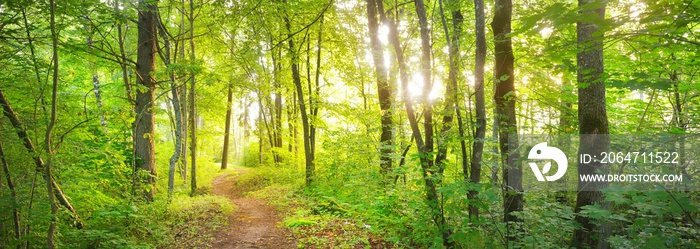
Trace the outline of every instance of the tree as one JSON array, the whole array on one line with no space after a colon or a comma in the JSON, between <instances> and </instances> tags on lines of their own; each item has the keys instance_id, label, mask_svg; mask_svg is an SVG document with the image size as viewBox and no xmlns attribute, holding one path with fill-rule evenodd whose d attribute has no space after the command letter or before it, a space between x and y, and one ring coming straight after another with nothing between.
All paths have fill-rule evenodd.
<instances>
[{"instance_id":1,"label":"tree","mask_svg":"<svg viewBox=\"0 0 700 249\"><path fill-rule=\"evenodd\" d=\"M474 141L472 149L472 155L470 165L470 179L472 183L480 183L481 165L483 157L484 142L486 130L486 115L484 89L484 68L486 60L485 14L484 11L484 0L474 0L475 20L476 48L474 76L475 82L475 94L476 124ZM470 216L478 218L479 214L478 208L470 204L469 211ZM469 198L473 200L477 194L476 191L470 191Z\"/></svg>"},{"instance_id":2,"label":"tree","mask_svg":"<svg viewBox=\"0 0 700 249\"><path fill-rule=\"evenodd\" d=\"M182 131L183 121L181 111L182 109L180 97L176 83L176 79L174 69L170 68L168 73L169 77L170 85L171 101L175 118L173 128L174 132L175 146L173 154L169 160L168 187L168 193L169 197L172 196L174 190L175 174L176 165L180 157L182 150ZM173 62L172 49L170 41L170 35L167 31L167 27L162 22L160 15L160 9L156 19L158 31L163 40L165 53L162 58L167 69L171 66Z\"/></svg>"},{"instance_id":3,"label":"tree","mask_svg":"<svg viewBox=\"0 0 700 249\"><path fill-rule=\"evenodd\" d=\"M377 14L377 4L383 4L374 0L366 0L367 10L368 27L369 31L371 52L375 68L375 75L377 83L378 94L381 116L380 154L380 172L386 177L391 178L389 174L392 170L392 165L393 143L392 138L393 124L391 87L388 82L387 75L387 71L384 65L384 53L379 38Z\"/></svg>"},{"instance_id":4,"label":"tree","mask_svg":"<svg viewBox=\"0 0 700 249\"><path fill-rule=\"evenodd\" d=\"M580 11L581 21L577 21L577 40L579 51L577 57L578 77L578 110L579 132L581 138L579 142L579 154L598 155L602 152L608 152L610 146L607 114L605 97L606 93L603 75L604 71L603 52L603 37L599 22L589 21L587 20L603 20L605 16L605 2L590 0L578 0ZM596 204L606 207L601 190L606 187L607 183L597 182L583 182L579 180L575 211L577 215L575 221L581 225L573 233L572 246L579 248L593 247L598 248L609 248L607 238L610 234L610 227L603 221L597 221L586 215L581 214L583 207ZM599 161L588 163L578 162L578 174L583 175L600 173L604 174L610 169Z\"/></svg>"},{"instance_id":5,"label":"tree","mask_svg":"<svg viewBox=\"0 0 700 249\"><path fill-rule=\"evenodd\" d=\"M59 73L58 34L56 28L56 23L55 19L56 11L56 5L54 0L50 0L50 25L52 41L53 60L52 83L52 92L50 118L46 130L44 144L47 160L44 166L44 176L51 209L51 215L52 215L47 234L47 246L51 249L55 248L55 239L54 239L58 217L58 205L53 194L54 191L52 181L52 168L54 161L54 153L52 145L53 144L52 135L57 119L57 100Z\"/></svg>"},{"instance_id":6,"label":"tree","mask_svg":"<svg viewBox=\"0 0 700 249\"><path fill-rule=\"evenodd\" d=\"M519 153L516 149L518 145L517 124L515 108L516 96L514 84L514 58L510 35L511 31L512 0L496 0L494 8L494 18L491 24L494 35L494 46L495 56L494 73L496 89L494 98L499 119L499 144L501 156L501 162L505 167L503 172L504 190L504 220L507 224L507 237L510 242L517 240L511 229L511 223L520 221L514 213L523 210L522 177L522 166L518 163Z\"/></svg>"},{"instance_id":7,"label":"tree","mask_svg":"<svg viewBox=\"0 0 700 249\"><path fill-rule=\"evenodd\" d=\"M221 168L222 170L226 169L228 165L229 144L231 125L232 106L233 102L233 85L229 82L227 89L228 89L227 100L227 105L225 125L225 129L223 149L222 155Z\"/></svg>"},{"instance_id":8,"label":"tree","mask_svg":"<svg viewBox=\"0 0 700 249\"><path fill-rule=\"evenodd\" d=\"M134 124L134 146L136 161L134 168L136 175L136 181L138 188L143 188L142 184L148 185L142 194L147 201L152 201L155 194L155 175L156 177L154 130L155 122L154 107L156 82L152 73L155 69L155 55L157 51L156 44L156 28L157 2L146 0L140 0L138 6L139 10L138 27L137 77L136 104L135 108L136 116L136 120Z\"/></svg>"},{"instance_id":9,"label":"tree","mask_svg":"<svg viewBox=\"0 0 700 249\"><path fill-rule=\"evenodd\" d=\"M190 144L191 160L191 191L190 195L194 196L197 186L197 174L196 176L197 166L196 162L197 154L197 120L196 97L196 90L195 86L196 80L194 69L190 69L190 80L189 103L189 110L190 132L191 140ZM190 35L189 39L190 55L191 63L194 63L196 58L195 54L194 35L194 5L193 0L189 0L189 31Z\"/></svg>"}]
</instances>

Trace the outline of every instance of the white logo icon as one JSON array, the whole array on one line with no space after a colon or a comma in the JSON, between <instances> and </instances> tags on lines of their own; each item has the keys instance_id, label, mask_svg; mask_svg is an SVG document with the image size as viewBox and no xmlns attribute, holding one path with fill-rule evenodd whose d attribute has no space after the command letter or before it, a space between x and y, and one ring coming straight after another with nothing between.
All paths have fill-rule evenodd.
<instances>
[{"instance_id":1,"label":"white logo icon","mask_svg":"<svg viewBox=\"0 0 700 249\"><path fill-rule=\"evenodd\" d=\"M568 162L566 156L560 149L553 147L548 147L546 142L544 142L536 145L531 149L528 155L528 159L536 159L553 160L557 163L558 167L557 172L553 175L544 177L543 175L549 172L551 168L551 162L547 162L544 166L540 172L540 170L536 163L530 162L529 164L538 181L548 181L555 181L563 177L566 172L568 166Z\"/></svg>"}]
</instances>

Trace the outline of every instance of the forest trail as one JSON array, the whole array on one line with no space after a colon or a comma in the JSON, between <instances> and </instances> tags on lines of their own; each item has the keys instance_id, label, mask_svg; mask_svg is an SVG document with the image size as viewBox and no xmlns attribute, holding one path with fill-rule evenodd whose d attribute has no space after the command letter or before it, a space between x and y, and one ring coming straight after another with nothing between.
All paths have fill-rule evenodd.
<instances>
[{"instance_id":1,"label":"forest trail","mask_svg":"<svg viewBox=\"0 0 700 249\"><path fill-rule=\"evenodd\" d=\"M289 231L276 226L281 220L276 209L268 204L263 200L255 197L246 196L246 186L239 186L237 180L239 176L247 172L243 169L237 169L238 173L235 177L228 174L222 175L214 179L212 191L214 194L228 198L230 202L237 206L238 210L229 216L229 223L227 227L221 229L215 236L215 241L211 248L231 249L254 248L297 248L297 241L288 237Z\"/></svg>"}]
</instances>

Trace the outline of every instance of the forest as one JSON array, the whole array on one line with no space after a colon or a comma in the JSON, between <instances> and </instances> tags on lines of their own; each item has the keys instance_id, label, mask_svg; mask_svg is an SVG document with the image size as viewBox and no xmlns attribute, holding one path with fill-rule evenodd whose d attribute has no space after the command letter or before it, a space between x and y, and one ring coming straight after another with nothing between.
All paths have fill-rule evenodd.
<instances>
[{"instance_id":1,"label":"forest","mask_svg":"<svg viewBox=\"0 0 700 249\"><path fill-rule=\"evenodd\" d=\"M0 0L0 248L696 248L700 247L700 96L700 0L114 0Z\"/></svg>"}]
</instances>

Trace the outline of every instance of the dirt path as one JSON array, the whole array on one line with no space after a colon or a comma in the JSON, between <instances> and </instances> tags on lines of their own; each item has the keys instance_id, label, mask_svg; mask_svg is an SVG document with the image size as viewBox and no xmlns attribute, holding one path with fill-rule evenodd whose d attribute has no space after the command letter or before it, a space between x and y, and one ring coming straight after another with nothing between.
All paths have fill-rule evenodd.
<instances>
[{"instance_id":1,"label":"dirt path","mask_svg":"<svg viewBox=\"0 0 700 249\"><path fill-rule=\"evenodd\" d=\"M257 198L245 196L244 188L239 187L236 182L237 176L229 177L229 174L225 174L214 179L212 191L214 194L228 198L232 203L238 207L238 210L229 217L229 225L218 232L215 236L216 239L211 248L233 249L244 248L272 248L276 249L293 248L297 248L297 241L288 236L289 232L283 228L278 228L277 223L281 221L276 209L266 204L265 201ZM243 170L239 170L239 175L246 172Z\"/></svg>"}]
</instances>

